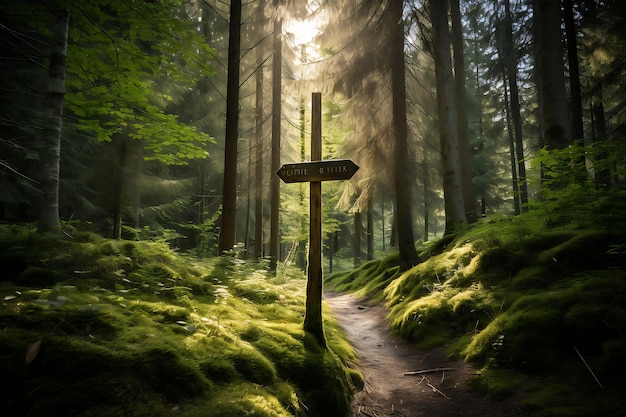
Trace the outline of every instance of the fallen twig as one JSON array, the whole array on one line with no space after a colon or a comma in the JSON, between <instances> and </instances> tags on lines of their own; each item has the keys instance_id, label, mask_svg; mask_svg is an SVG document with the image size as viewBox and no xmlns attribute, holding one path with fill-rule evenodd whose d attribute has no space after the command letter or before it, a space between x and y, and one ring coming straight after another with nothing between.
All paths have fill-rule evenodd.
<instances>
[{"instance_id":1,"label":"fallen twig","mask_svg":"<svg viewBox=\"0 0 626 417\"><path fill-rule=\"evenodd\" d=\"M600 382L593 371L588 364L584 358L574 345L573 347L574 349L595 380L600 387L601 388L603 388L602 384Z\"/></svg>"},{"instance_id":2,"label":"fallen twig","mask_svg":"<svg viewBox=\"0 0 626 417\"><path fill-rule=\"evenodd\" d=\"M450 399L447 395L432 385L433 384L428 383L427 384L434 392L438 393L444 397L444 398L449 399Z\"/></svg>"},{"instance_id":3,"label":"fallen twig","mask_svg":"<svg viewBox=\"0 0 626 417\"><path fill-rule=\"evenodd\" d=\"M456 368L431 368L433 369L429 369L414 371L406 372L403 374L404 376L413 375L420 375L428 373L432 373L442 371L447 371L456 370Z\"/></svg>"}]
</instances>

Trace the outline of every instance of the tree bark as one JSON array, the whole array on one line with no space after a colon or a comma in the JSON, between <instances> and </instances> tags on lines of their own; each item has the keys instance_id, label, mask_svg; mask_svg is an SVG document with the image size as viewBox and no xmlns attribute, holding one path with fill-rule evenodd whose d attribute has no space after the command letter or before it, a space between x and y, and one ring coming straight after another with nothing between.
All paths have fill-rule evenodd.
<instances>
[{"instance_id":1,"label":"tree bark","mask_svg":"<svg viewBox=\"0 0 626 417\"><path fill-rule=\"evenodd\" d=\"M138 184L143 158L142 152L143 146L141 141L134 140L129 137L125 131L114 135L112 138L112 144L115 148L117 159L113 173L112 178L114 183L113 232L113 239L122 239L122 227L124 223L124 215L129 218L128 214L132 212L132 222L126 221L138 228L138 220L140 208L140 202Z\"/></svg>"},{"instance_id":2,"label":"tree bark","mask_svg":"<svg viewBox=\"0 0 626 417\"><path fill-rule=\"evenodd\" d=\"M300 223L300 231L298 235L299 240L298 245L298 249L297 266L306 271L307 242L309 238L306 236L307 220L305 216L302 216ZM300 99L299 119L300 141L300 161L305 162L306 137L305 130L306 115L305 110L305 100L303 96ZM299 183L299 192L300 208L303 212L306 210L305 199L305 183ZM304 60L304 45L302 45L302 63Z\"/></svg>"},{"instance_id":3,"label":"tree bark","mask_svg":"<svg viewBox=\"0 0 626 417\"><path fill-rule=\"evenodd\" d=\"M274 24L273 42L274 48L272 75L272 138L271 171L271 194L270 229L270 271L276 271L279 256L280 246L279 220L280 202L280 179L276 173L280 168L281 136L281 117L282 105L281 101L282 79L281 75L282 51L282 21L276 20Z\"/></svg>"},{"instance_id":4,"label":"tree bark","mask_svg":"<svg viewBox=\"0 0 626 417\"><path fill-rule=\"evenodd\" d=\"M46 94L45 124L42 135L41 174L40 183L42 198L38 221L38 228L40 232L50 232L60 226L59 203L60 160L61 146L61 133L63 122L63 104L65 92L65 82L67 47L67 41L69 26L69 11L63 9L57 13L49 67L49 76Z\"/></svg>"},{"instance_id":5,"label":"tree bark","mask_svg":"<svg viewBox=\"0 0 626 417\"><path fill-rule=\"evenodd\" d=\"M367 209L367 231L366 235L367 239L367 260L374 260L374 231L373 208L372 200L371 196L368 200Z\"/></svg>"},{"instance_id":6,"label":"tree bark","mask_svg":"<svg viewBox=\"0 0 626 417\"><path fill-rule=\"evenodd\" d=\"M560 6L560 0L536 0L534 4L538 39L538 58L541 62L539 81L543 103L542 109L543 123L543 133L545 145L548 149L565 149L571 142L568 113L563 66L563 55Z\"/></svg>"},{"instance_id":7,"label":"tree bark","mask_svg":"<svg viewBox=\"0 0 626 417\"><path fill-rule=\"evenodd\" d=\"M256 125L255 158L255 233L254 258L257 260L263 256L263 167L263 157L264 151L263 147L264 127L263 119L264 115L263 78L264 78L263 53L263 49L257 45L257 56L256 56L258 68L256 75L256 102L255 127ZM257 19L262 20L264 17L263 9L265 1L261 0ZM263 33L259 33L260 38Z\"/></svg>"},{"instance_id":8,"label":"tree bark","mask_svg":"<svg viewBox=\"0 0 626 417\"><path fill-rule=\"evenodd\" d=\"M456 117L453 84L453 79L450 52L450 39L447 16L448 0L432 0L431 5L431 18L433 34L433 43L436 79L438 120L440 143L446 224L444 234L451 234L456 232L467 224L462 190L459 145L458 137L456 133Z\"/></svg>"},{"instance_id":9,"label":"tree bark","mask_svg":"<svg viewBox=\"0 0 626 417\"><path fill-rule=\"evenodd\" d=\"M386 235L385 214L385 209L384 198L382 198L381 201L381 235L382 251L385 252L386 250Z\"/></svg>"},{"instance_id":10,"label":"tree bark","mask_svg":"<svg viewBox=\"0 0 626 417\"><path fill-rule=\"evenodd\" d=\"M237 175L239 108L240 56L241 21L241 0L232 0L230 6L229 42L228 51L227 103L226 116L225 155L223 185L222 223L219 244L219 253L223 254L229 251L234 247L236 236Z\"/></svg>"},{"instance_id":11,"label":"tree bark","mask_svg":"<svg viewBox=\"0 0 626 417\"><path fill-rule=\"evenodd\" d=\"M573 140L582 140L584 136L582 102L582 97L580 80L579 63L576 26L574 16L573 4L572 0L563 0L564 14L564 19L566 31L567 43L567 51L569 70L569 77L571 104L571 116L572 122L571 131Z\"/></svg>"},{"instance_id":12,"label":"tree bark","mask_svg":"<svg viewBox=\"0 0 626 417\"><path fill-rule=\"evenodd\" d=\"M127 170L127 163L129 155L128 144L128 139L126 136L117 134L112 139L114 146L115 142L119 142L117 167L118 171L114 188L114 202L113 225L113 239L121 239L123 220L123 210L125 199L125 185Z\"/></svg>"},{"instance_id":13,"label":"tree bark","mask_svg":"<svg viewBox=\"0 0 626 417\"><path fill-rule=\"evenodd\" d=\"M361 265L362 261L361 250L361 246L362 234L361 236L362 228L362 215L359 211L355 212L353 217L354 225L353 252L354 250L354 266L355 268Z\"/></svg>"},{"instance_id":14,"label":"tree bark","mask_svg":"<svg viewBox=\"0 0 626 417\"><path fill-rule=\"evenodd\" d=\"M507 84L505 75L503 80L505 100L506 105L505 108L506 123L507 127L509 142L509 150L511 173L513 196L514 211L515 215L521 214L521 210L519 186L517 171L517 162L515 150L515 141L511 118L510 101Z\"/></svg>"},{"instance_id":15,"label":"tree bark","mask_svg":"<svg viewBox=\"0 0 626 417\"><path fill-rule=\"evenodd\" d=\"M457 130L459 145L461 180L466 219L470 223L476 222L478 219L477 201L472 182L473 172L471 158L467 106L468 106L466 90L466 77L464 57L463 32L461 18L459 0L451 0L452 41L454 54L454 83L455 99L457 118Z\"/></svg>"},{"instance_id":16,"label":"tree bark","mask_svg":"<svg viewBox=\"0 0 626 417\"><path fill-rule=\"evenodd\" d=\"M430 184L428 174L428 169L427 164L425 158L422 161L422 171L423 179L422 177L423 187L423 198L424 220L424 242L429 242L429 225L430 217L429 212L428 193Z\"/></svg>"},{"instance_id":17,"label":"tree bark","mask_svg":"<svg viewBox=\"0 0 626 417\"><path fill-rule=\"evenodd\" d=\"M526 212L528 209L528 189L527 185L522 126L521 113L519 101L519 91L517 81L517 61L514 55L514 48L512 36L512 23L509 0L505 0L504 35L503 53L505 58L506 76L506 82L508 81L510 97L511 118L513 122L515 146L517 165L517 177L515 180L518 186L519 194L519 208L520 212Z\"/></svg>"},{"instance_id":18,"label":"tree bark","mask_svg":"<svg viewBox=\"0 0 626 417\"><path fill-rule=\"evenodd\" d=\"M601 81L596 81L597 84L592 93L592 98L590 102L591 111L592 139L593 143L600 143L607 140L607 131L603 100L602 85ZM609 156L604 150L596 154L594 167L595 175L595 183L599 188L608 189L612 184L612 168L607 161Z\"/></svg>"},{"instance_id":19,"label":"tree bark","mask_svg":"<svg viewBox=\"0 0 626 417\"><path fill-rule=\"evenodd\" d=\"M248 142L248 163L247 167L246 190L246 213L245 217L244 240L245 250L243 255L244 259L248 259L249 254L250 250L250 230L251 208L251 202L252 198L251 193L252 169L252 152L253 148L252 143L252 138L250 138Z\"/></svg>"},{"instance_id":20,"label":"tree bark","mask_svg":"<svg viewBox=\"0 0 626 417\"><path fill-rule=\"evenodd\" d=\"M400 268L405 270L418 263L418 255L415 247L411 206L411 199L408 175L408 132L406 116L406 103L404 43L403 1L397 0L390 3L393 24L391 46L393 59L391 65L393 106L393 125L395 138L394 143L394 171L393 171L397 221L397 231L399 254Z\"/></svg>"},{"instance_id":21,"label":"tree bark","mask_svg":"<svg viewBox=\"0 0 626 417\"><path fill-rule=\"evenodd\" d=\"M392 247L396 247L397 245L397 231L398 227L397 220L397 212L395 208L395 204L394 204L392 216L392 221L390 234L389 239L389 246Z\"/></svg>"}]
</instances>

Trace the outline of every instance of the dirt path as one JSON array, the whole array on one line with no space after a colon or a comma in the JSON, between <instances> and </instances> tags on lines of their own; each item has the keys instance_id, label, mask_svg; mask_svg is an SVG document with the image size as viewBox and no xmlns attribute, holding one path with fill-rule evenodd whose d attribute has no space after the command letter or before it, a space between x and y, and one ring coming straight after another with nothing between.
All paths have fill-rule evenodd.
<instances>
[{"instance_id":1,"label":"dirt path","mask_svg":"<svg viewBox=\"0 0 626 417\"><path fill-rule=\"evenodd\" d=\"M467 381L476 371L468 365L460 361L450 361L441 348L425 352L419 352L414 346L391 333L385 319L386 312L383 305L369 303L350 294L340 293L325 293L325 301L331 306L334 315L352 343L359 358L359 366L365 378L366 388L356 395L353 403L351 417L399 417L499 417L519 415L512 406L504 404L494 404L485 400L467 388ZM407 371L430 370L441 368L446 369L415 375L404 375Z\"/></svg>"}]
</instances>

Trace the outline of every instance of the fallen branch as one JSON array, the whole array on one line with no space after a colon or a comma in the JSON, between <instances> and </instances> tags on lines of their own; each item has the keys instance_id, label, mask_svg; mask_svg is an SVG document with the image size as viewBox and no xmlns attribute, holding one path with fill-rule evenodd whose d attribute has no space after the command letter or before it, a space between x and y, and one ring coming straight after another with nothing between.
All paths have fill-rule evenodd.
<instances>
[{"instance_id":1,"label":"fallen branch","mask_svg":"<svg viewBox=\"0 0 626 417\"><path fill-rule=\"evenodd\" d=\"M424 374L437 372L442 371L452 371L458 369L456 368L449 368L445 367L443 368L435 368L422 370L406 372L403 374L404 376L413 375L420 375Z\"/></svg>"}]
</instances>

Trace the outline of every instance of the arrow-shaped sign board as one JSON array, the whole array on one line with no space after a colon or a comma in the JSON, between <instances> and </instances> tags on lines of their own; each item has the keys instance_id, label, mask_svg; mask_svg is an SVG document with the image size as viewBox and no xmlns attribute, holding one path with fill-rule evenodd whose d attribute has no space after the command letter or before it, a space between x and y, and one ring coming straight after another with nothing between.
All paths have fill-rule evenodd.
<instances>
[{"instance_id":1,"label":"arrow-shaped sign board","mask_svg":"<svg viewBox=\"0 0 626 417\"><path fill-rule=\"evenodd\" d=\"M346 159L340 160L325 160L305 162L289 164L285 164L278 170L277 174L285 183L306 182L313 182L333 180L348 180L354 175L359 168L353 161Z\"/></svg>"}]
</instances>

